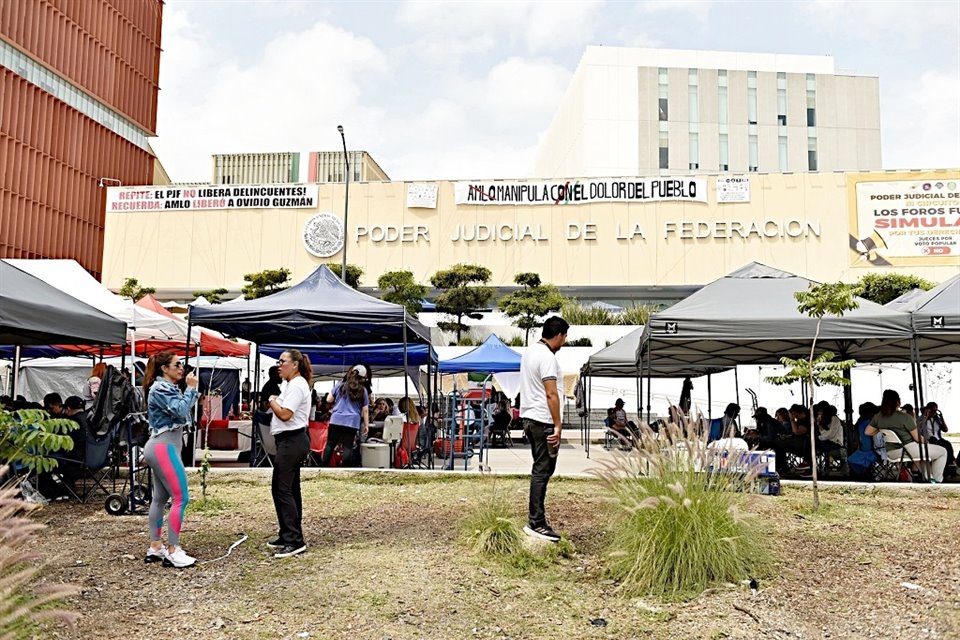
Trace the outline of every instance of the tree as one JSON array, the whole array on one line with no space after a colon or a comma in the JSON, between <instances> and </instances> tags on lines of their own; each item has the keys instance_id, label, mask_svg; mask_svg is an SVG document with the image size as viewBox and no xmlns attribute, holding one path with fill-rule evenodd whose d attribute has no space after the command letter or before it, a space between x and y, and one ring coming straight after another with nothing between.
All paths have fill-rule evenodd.
<instances>
[{"instance_id":1,"label":"tree","mask_svg":"<svg viewBox=\"0 0 960 640\"><path fill-rule=\"evenodd\" d=\"M883 274L877 273L870 273L861 277L857 283L860 297L884 305L915 288L926 290L933 288L934 283L910 274L888 273Z\"/></svg>"},{"instance_id":2,"label":"tree","mask_svg":"<svg viewBox=\"0 0 960 640\"><path fill-rule=\"evenodd\" d=\"M784 376L767 377L768 382L779 385L800 381L803 386L810 403L810 447L812 459L813 510L819 509L819 496L817 480L816 447L816 431L814 423L814 391L817 386L830 385L849 385L851 381L843 376L844 372L857 364L853 359L833 363L834 354L828 351L815 358L815 351L823 317L828 314L840 317L847 311L857 309L859 305L854 296L858 290L855 286L842 283L811 284L807 291L798 291L794 295L798 302L798 312L817 318L815 333L808 359L795 359L784 357L780 359L782 364L791 368Z\"/></svg>"},{"instance_id":3,"label":"tree","mask_svg":"<svg viewBox=\"0 0 960 640\"><path fill-rule=\"evenodd\" d=\"M355 289L359 288L361 278L364 272L359 266L352 264L347 264L347 268L346 283L350 286ZM342 265L339 263L326 263L326 265L337 277L342 279L341 273L342 269Z\"/></svg>"},{"instance_id":4,"label":"tree","mask_svg":"<svg viewBox=\"0 0 960 640\"><path fill-rule=\"evenodd\" d=\"M196 298L203 297L212 304L218 304L222 302L223 295L227 294L228 290L224 288L215 288L217 289L195 291L191 294Z\"/></svg>"},{"instance_id":5,"label":"tree","mask_svg":"<svg viewBox=\"0 0 960 640\"><path fill-rule=\"evenodd\" d=\"M456 322L437 322L440 330L456 332L457 344L461 339L462 333L467 327L463 323L463 317L478 319L483 316L477 311L486 307L494 294L493 288L484 285L490 280L492 273L488 268L479 265L465 264L455 264L449 269L436 272L431 278L431 284L442 292L435 301L437 311L455 317Z\"/></svg>"},{"instance_id":6,"label":"tree","mask_svg":"<svg viewBox=\"0 0 960 640\"><path fill-rule=\"evenodd\" d=\"M529 334L532 329L542 326L540 318L551 312L560 310L566 299L555 285L542 284L539 275L535 273L526 272L517 274L513 281L524 288L501 297L497 306L509 317L514 319L513 324L519 328L525 330L524 345L529 345Z\"/></svg>"},{"instance_id":7,"label":"tree","mask_svg":"<svg viewBox=\"0 0 960 640\"><path fill-rule=\"evenodd\" d=\"M269 269L254 273L244 274L244 280L249 283L242 288L242 292L246 299L250 300L267 296L287 288L284 284L288 282L291 273L289 269L285 268L278 269Z\"/></svg>"},{"instance_id":8,"label":"tree","mask_svg":"<svg viewBox=\"0 0 960 640\"><path fill-rule=\"evenodd\" d=\"M137 278L126 278L122 286L119 290L119 296L128 297L135 301L137 301L147 295L156 293L156 289L152 287L141 287Z\"/></svg>"},{"instance_id":9,"label":"tree","mask_svg":"<svg viewBox=\"0 0 960 640\"><path fill-rule=\"evenodd\" d=\"M403 305L412 316L416 317L422 308L422 301L428 290L427 285L417 284L411 271L391 271L383 274L378 278L377 285L383 292L382 299L397 304Z\"/></svg>"}]
</instances>

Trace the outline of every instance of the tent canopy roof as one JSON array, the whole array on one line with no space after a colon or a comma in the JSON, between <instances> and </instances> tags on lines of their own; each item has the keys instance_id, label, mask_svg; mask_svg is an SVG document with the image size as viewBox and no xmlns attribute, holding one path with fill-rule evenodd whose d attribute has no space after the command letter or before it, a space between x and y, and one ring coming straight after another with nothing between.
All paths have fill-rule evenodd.
<instances>
[{"instance_id":1,"label":"tent canopy roof","mask_svg":"<svg viewBox=\"0 0 960 640\"><path fill-rule=\"evenodd\" d=\"M6 261L0 261L0 345L92 344L110 344L125 341L126 324L62 291L39 278Z\"/></svg>"},{"instance_id":2,"label":"tent canopy roof","mask_svg":"<svg viewBox=\"0 0 960 640\"><path fill-rule=\"evenodd\" d=\"M783 357L809 357L810 344L817 332L817 320L799 312L794 294L808 289L813 281L758 263L751 263L707 285L681 302L653 316L645 327L639 351L652 353L652 367L729 366L740 364L775 364ZM825 316L820 324L817 352L832 351L839 357L850 357L862 362L887 362L908 361L910 356L910 320L908 314L858 298L859 308L846 313L841 317Z\"/></svg>"},{"instance_id":3,"label":"tent canopy roof","mask_svg":"<svg viewBox=\"0 0 960 640\"><path fill-rule=\"evenodd\" d=\"M904 308L911 313L912 326L917 338L920 360L927 362L955 362L960 360L960 273L930 290L910 300Z\"/></svg>"},{"instance_id":4,"label":"tent canopy roof","mask_svg":"<svg viewBox=\"0 0 960 640\"><path fill-rule=\"evenodd\" d=\"M490 334L486 340L478 347L460 356L439 363L439 369L440 373L457 373L472 372L495 373L519 371L520 367L521 355L506 345L494 334Z\"/></svg>"},{"instance_id":5,"label":"tent canopy roof","mask_svg":"<svg viewBox=\"0 0 960 640\"><path fill-rule=\"evenodd\" d=\"M211 331L202 329L196 329L190 333L195 344L199 337L201 355L216 355L232 357L245 357L249 355L249 344L233 342ZM136 302L136 306L151 310L158 314L174 320L182 324L184 333L186 333L186 321L179 318L163 305L153 296L153 295L148 294Z\"/></svg>"},{"instance_id":6,"label":"tent canopy roof","mask_svg":"<svg viewBox=\"0 0 960 640\"><path fill-rule=\"evenodd\" d=\"M272 344L346 345L384 343L403 343L404 325L408 342L427 344L430 340L429 330L405 312L404 307L375 298L353 289L344 283L324 265L320 266L303 281L287 289L262 298L234 303L190 307L190 318L196 324L259 343Z\"/></svg>"},{"instance_id":7,"label":"tent canopy roof","mask_svg":"<svg viewBox=\"0 0 960 640\"><path fill-rule=\"evenodd\" d=\"M641 372L637 358L637 352L640 345L644 327L641 326L589 357L581 370L581 376L589 376L619 378L628 378L647 374L646 362ZM703 367L693 364L679 367L673 366L653 367L650 372L650 376L668 378L704 375L724 371L728 367Z\"/></svg>"}]
</instances>

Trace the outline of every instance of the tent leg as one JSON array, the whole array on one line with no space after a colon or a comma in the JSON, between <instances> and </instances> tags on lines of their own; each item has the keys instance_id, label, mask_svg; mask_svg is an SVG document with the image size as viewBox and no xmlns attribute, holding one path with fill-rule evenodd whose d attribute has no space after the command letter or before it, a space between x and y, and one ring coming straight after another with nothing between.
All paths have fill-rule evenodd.
<instances>
[{"instance_id":1,"label":"tent leg","mask_svg":"<svg viewBox=\"0 0 960 640\"><path fill-rule=\"evenodd\" d=\"M740 397L739 392L740 388L739 386L738 367L734 366L735 390L735 401L738 406L740 405Z\"/></svg>"},{"instance_id":2,"label":"tent leg","mask_svg":"<svg viewBox=\"0 0 960 640\"><path fill-rule=\"evenodd\" d=\"M708 420L712 414L712 374L707 373L707 389L708 401L707 414Z\"/></svg>"},{"instance_id":3,"label":"tent leg","mask_svg":"<svg viewBox=\"0 0 960 640\"><path fill-rule=\"evenodd\" d=\"M19 392L19 381L21 361L21 345L16 345L14 349L14 356L12 378L12 382L11 397L15 400Z\"/></svg>"},{"instance_id":4,"label":"tent leg","mask_svg":"<svg viewBox=\"0 0 960 640\"><path fill-rule=\"evenodd\" d=\"M913 392L915 412L919 414L922 408L923 399L922 388L922 376L920 360L919 347L915 339L911 341L911 369L913 385ZM921 439L921 445L919 446L920 456L920 469L925 479L929 481L931 476L931 470L929 465L923 465L924 462L929 460L929 445Z\"/></svg>"},{"instance_id":5,"label":"tent leg","mask_svg":"<svg viewBox=\"0 0 960 640\"><path fill-rule=\"evenodd\" d=\"M652 389L652 354L650 350L648 350L647 355L647 415L646 422L648 427L652 421L651 407Z\"/></svg>"},{"instance_id":6,"label":"tent leg","mask_svg":"<svg viewBox=\"0 0 960 640\"><path fill-rule=\"evenodd\" d=\"M591 422L592 404L592 375L588 377L588 384L585 405L586 422L584 432L584 443L586 456L589 460L590 454L590 438L592 426Z\"/></svg>"},{"instance_id":7,"label":"tent leg","mask_svg":"<svg viewBox=\"0 0 960 640\"><path fill-rule=\"evenodd\" d=\"M412 402L409 393L408 346L406 308L404 308L403 315L403 345L404 349L403 354L404 386L404 396L407 408L407 414L403 418L405 423L410 412L409 404ZM390 460L388 466L392 467L395 466L395 460ZM401 427L401 440L398 446L402 446L403 438L402 439L403 430Z\"/></svg>"},{"instance_id":8,"label":"tent leg","mask_svg":"<svg viewBox=\"0 0 960 640\"><path fill-rule=\"evenodd\" d=\"M254 381L254 387L251 391L250 396L250 410L253 418L252 423L250 460L249 464L252 468L257 465L258 456L259 434L258 420L259 416L259 390L260 358L259 345L255 345L251 344L251 348L255 348Z\"/></svg>"},{"instance_id":9,"label":"tent leg","mask_svg":"<svg viewBox=\"0 0 960 640\"><path fill-rule=\"evenodd\" d=\"M184 467L192 467L195 463L195 432L197 428L196 413L194 413L195 418L193 426L193 429L188 430L185 448L182 455ZM186 371L189 364L190 350L190 336L192 328L192 321L190 313L188 311L184 366L184 371ZM199 368L197 372L199 374Z\"/></svg>"}]
</instances>

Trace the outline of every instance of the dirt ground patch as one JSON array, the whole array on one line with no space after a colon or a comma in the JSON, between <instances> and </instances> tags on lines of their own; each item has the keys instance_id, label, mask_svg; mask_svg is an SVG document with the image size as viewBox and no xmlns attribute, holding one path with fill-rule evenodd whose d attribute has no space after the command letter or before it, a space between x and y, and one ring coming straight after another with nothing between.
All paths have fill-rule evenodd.
<instances>
[{"instance_id":1,"label":"dirt ground patch","mask_svg":"<svg viewBox=\"0 0 960 640\"><path fill-rule=\"evenodd\" d=\"M265 544L277 531L267 478L214 478L211 494L223 509L190 509L183 534L183 547L202 560L219 557L243 533L250 537L226 559L181 571L142 564L147 540L145 516L109 517L99 505L53 504L36 515L49 526L40 536L38 549L49 561L45 580L77 584L83 590L67 604L83 614L77 629L50 628L48 638L164 637L173 638L508 638L512 639L665 638L960 638L960 495L955 493L829 489L823 494L824 509L812 515L808 489L789 487L781 497L752 500L750 509L760 520L778 562L753 596L745 584L721 587L683 604L623 598L602 572L606 536L604 488L599 482L556 478L551 484L547 508L555 527L567 534L578 550L575 557L547 568L527 572L469 555L457 539L457 521L465 508L491 491L491 478L437 478L338 473L304 480L306 555L275 561ZM516 496L518 518L526 504L524 479L497 478L497 490ZM601 617L606 626L590 624Z\"/></svg>"}]
</instances>

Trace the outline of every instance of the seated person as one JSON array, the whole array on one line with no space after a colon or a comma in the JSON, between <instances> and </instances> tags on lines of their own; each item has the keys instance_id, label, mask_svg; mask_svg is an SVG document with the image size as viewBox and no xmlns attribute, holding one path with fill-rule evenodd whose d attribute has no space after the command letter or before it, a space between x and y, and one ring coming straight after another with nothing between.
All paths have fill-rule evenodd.
<instances>
[{"instance_id":1,"label":"seated person","mask_svg":"<svg viewBox=\"0 0 960 640\"><path fill-rule=\"evenodd\" d=\"M501 400L496 405L493 412L493 420L490 428L491 434L499 434L494 439L502 439L509 438L509 432L512 421L512 414L507 404L506 400Z\"/></svg>"},{"instance_id":2,"label":"seated person","mask_svg":"<svg viewBox=\"0 0 960 640\"><path fill-rule=\"evenodd\" d=\"M385 398L381 397L374 402L372 414L371 422L382 422L391 414L390 409Z\"/></svg>"},{"instance_id":3,"label":"seated person","mask_svg":"<svg viewBox=\"0 0 960 640\"><path fill-rule=\"evenodd\" d=\"M844 447L843 432L843 424L837 414L837 408L826 401L821 401L814 406L814 420L817 430L817 451L833 451Z\"/></svg>"},{"instance_id":4,"label":"seated person","mask_svg":"<svg viewBox=\"0 0 960 640\"><path fill-rule=\"evenodd\" d=\"M749 443L751 439L746 436L752 433L755 434L756 444L761 448L771 448L773 442L787 436L789 432L789 428L784 426L779 420L769 415L768 410L764 407L757 407L754 413L753 417L756 423L756 429L747 432L744 437Z\"/></svg>"},{"instance_id":5,"label":"seated person","mask_svg":"<svg viewBox=\"0 0 960 640\"><path fill-rule=\"evenodd\" d=\"M395 404L392 398L387 397L385 400L389 411L388 415L393 416L401 416L401 411Z\"/></svg>"},{"instance_id":6,"label":"seated person","mask_svg":"<svg viewBox=\"0 0 960 640\"><path fill-rule=\"evenodd\" d=\"M43 401L43 409L49 414L51 418L57 418L62 417L63 409L63 401L59 393L53 392L45 395Z\"/></svg>"},{"instance_id":7,"label":"seated person","mask_svg":"<svg viewBox=\"0 0 960 640\"><path fill-rule=\"evenodd\" d=\"M931 401L924 408L918 423L921 435L927 439L929 443L943 447L947 453L947 459L944 476L951 477L957 476L956 459L952 443L945 439L943 435L948 429L936 402Z\"/></svg>"},{"instance_id":8,"label":"seated person","mask_svg":"<svg viewBox=\"0 0 960 640\"><path fill-rule=\"evenodd\" d=\"M723 416L721 418L712 420L708 440L710 442L720 439L731 438L741 438L742 436L737 420L741 408L735 403L729 403L725 409Z\"/></svg>"},{"instance_id":9,"label":"seated person","mask_svg":"<svg viewBox=\"0 0 960 640\"><path fill-rule=\"evenodd\" d=\"M776 453L776 461L778 472L782 473L787 470L786 459L788 453L801 457L808 468L811 462L810 437L811 422L808 409L801 404L793 404L788 411L791 421L791 433L786 437L781 439L773 444L773 448Z\"/></svg>"},{"instance_id":10,"label":"seated person","mask_svg":"<svg viewBox=\"0 0 960 640\"><path fill-rule=\"evenodd\" d=\"M610 428L616 431L621 435L628 437L630 434L629 425L626 412L624 408L625 404L623 398L619 398L615 401L615 405L612 410L612 420Z\"/></svg>"},{"instance_id":11,"label":"seated person","mask_svg":"<svg viewBox=\"0 0 960 640\"><path fill-rule=\"evenodd\" d=\"M870 422L879 410L877 406L869 401L860 405L856 427L859 437L859 449L848 456L848 464L851 474L855 477L861 477L866 475L872 465L877 462L878 458L876 451L877 446L875 437L866 435L865 431Z\"/></svg>"},{"instance_id":12,"label":"seated person","mask_svg":"<svg viewBox=\"0 0 960 640\"><path fill-rule=\"evenodd\" d=\"M869 425L865 430L866 434L871 436L879 433L880 429L886 429L893 432L900 443L886 442L887 449L895 451L902 448L912 460L921 460L920 445L923 441L918 432L915 418L899 410L900 406L900 395L894 390L888 389L883 392L882 400L879 413L872 419ZM944 471L946 464L947 453L945 449L938 445L927 443L924 457L929 465L931 483L939 483L943 481Z\"/></svg>"}]
</instances>

